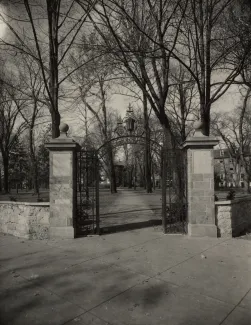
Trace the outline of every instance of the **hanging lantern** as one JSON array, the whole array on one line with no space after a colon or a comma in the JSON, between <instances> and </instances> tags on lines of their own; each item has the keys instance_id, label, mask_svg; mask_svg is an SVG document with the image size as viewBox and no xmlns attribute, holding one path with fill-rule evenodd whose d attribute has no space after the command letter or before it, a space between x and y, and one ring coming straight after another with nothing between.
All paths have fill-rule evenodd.
<instances>
[{"instance_id":1,"label":"hanging lantern","mask_svg":"<svg viewBox=\"0 0 251 325\"><path fill-rule=\"evenodd\" d=\"M124 131L123 122L120 118L117 123L117 128L116 126L115 132L120 136L124 134Z\"/></svg>"},{"instance_id":2,"label":"hanging lantern","mask_svg":"<svg viewBox=\"0 0 251 325\"><path fill-rule=\"evenodd\" d=\"M133 111L130 104L126 114L126 120L125 118L126 127L127 131L131 133L134 131L135 125L136 120L135 119L133 113Z\"/></svg>"},{"instance_id":3,"label":"hanging lantern","mask_svg":"<svg viewBox=\"0 0 251 325\"><path fill-rule=\"evenodd\" d=\"M128 117L126 120L126 125L127 131L131 133L132 132L134 131L135 123L135 119L131 117Z\"/></svg>"}]
</instances>

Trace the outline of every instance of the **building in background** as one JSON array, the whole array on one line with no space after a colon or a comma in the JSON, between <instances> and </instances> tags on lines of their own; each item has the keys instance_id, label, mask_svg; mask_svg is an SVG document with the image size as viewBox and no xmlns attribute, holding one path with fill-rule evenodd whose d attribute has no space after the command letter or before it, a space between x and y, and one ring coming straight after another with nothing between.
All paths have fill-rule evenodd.
<instances>
[{"instance_id":1,"label":"building in background","mask_svg":"<svg viewBox=\"0 0 251 325\"><path fill-rule=\"evenodd\" d=\"M215 184L216 188L234 187L247 188L248 186L248 180L250 179L250 175L247 174L238 154L236 154L234 158L230 153L228 149L215 149L214 152L214 162ZM245 159L251 162L250 155L251 155L250 150L246 150L245 155Z\"/></svg>"}]
</instances>

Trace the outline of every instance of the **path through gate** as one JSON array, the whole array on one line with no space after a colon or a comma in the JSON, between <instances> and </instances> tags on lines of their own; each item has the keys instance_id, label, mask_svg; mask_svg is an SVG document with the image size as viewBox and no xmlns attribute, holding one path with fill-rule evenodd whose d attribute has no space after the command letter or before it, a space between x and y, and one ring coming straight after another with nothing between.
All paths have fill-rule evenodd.
<instances>
[{"instance_id":1,"label":"path through gate","mask_svg":"<svg viewBox=\"0 0 251 325\"><path fill-rule=\"evenodd\" d=\"M76 236L85 236L89 234L97 234L109 232L106 228L105 223L110 225L111 229L127 229L123 226L129 226L128 219L132 219L132 213L136 216L134 223L139 225L140 215L148 213L138 210L130 211L130 205L120 212L115 212L115 218L113 213L109 213L104 217L103 210L99 212L100 204L99 200L100 198L99 186L100 178L100 168L98 155L98 151L88 151L80 150L76 156L77 160L76 165L77 169L76 173L77 185L75 224L76 232ZM144 189L132 192L131 195L141 195L141 200L144 195L152 215L149 225L160 224L165 220L165 228L167 233L187 233L187 170L186 154L182 149L167 150L166 157L166 174L165 178L166 188L165 199L163 203L162 189L156 190L155 193L149 194L144 193ZM121 220L125 220L125 224L116 225L111 223L115 220ZM166 219L163 218L163 210L166 206ZM142 227L146 227L145 223L142 222Z\"/></svg>"}]
</instances>

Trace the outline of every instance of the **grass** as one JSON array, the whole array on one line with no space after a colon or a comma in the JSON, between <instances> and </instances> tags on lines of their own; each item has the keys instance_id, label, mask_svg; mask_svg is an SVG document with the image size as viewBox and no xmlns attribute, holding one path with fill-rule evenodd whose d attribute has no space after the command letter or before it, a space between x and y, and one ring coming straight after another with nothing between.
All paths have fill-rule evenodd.
<instances>
[{"instance_id":1,"label":"grass","mask_svg":"<svg viewBox=\"0 0 251 325\"><path fill-rule=\"evenodd\" d=\"M11 193L5 194L0 194L0 201L11 201L11 198L13 198L18 202L28 202L32 203L33 202L37 202L37 195L33 195L33 192L29 191L27 192L24 190L18 192L20 193L16 193L16 190L12 190ZM111 194L109 189L100 189L100 208L102 209L107 206L112 205L112 204L116 199L118 195L121 195L119 193L115 194ZM43 189L42 188L39 197L43 199L43 202L49 202L49 190Z\"/></svg>"},{"instance_id":2,"label":"grass","mask_svg":"<svg viewBox=\"0 0 251 325\"><path fill-rule=\"evenodd\" d=\"M234 189L235 193L235 198L241 198L251 196L251 193L247 193L245 190L241 189ZM215 193L218 197L220 201L225 200L226 200L226 198L228 194L230 189L228 190L216 190Z\"/></svg>"},{"instance_id":3,"label":"grass","mask_svg":"<svg viewBox=\"0 0 251 325\"><path fill-rule=\"evenodd\" d=\"M37 195L33 195L33 192L23 190L18 193L14 189L8 194L0 194L0 201L10 201L12 196L16 201L21 202L37 202ZM137 188L136 191L138 194L142 195L143 200L145 200L151 209L161 208L161 189L157 189L152 193L147 194L143 188ZM104 207L111 206L116 199L122 193L111 194L110 189L106 189L102 188L104 189L100 189L100 209L103 209ZM41 189L40 195L39 197L45 202L49 202L49 190L45 189ZM226 200L226 197L229 191L227 190L216 190L215 193L218 196L219 200ZM246 197L251 195L242 189L235 189L236 193L236 198ZM168 194L167 195L167 203L168 201ZM132 188L131 191L135 191ZM168 193L168 188L166 192Z\"/></svg>"},{"instance_id":4,"label":"grass","mask_svg":"<svg viewBox=\"0 0 251 325\"><path fill-rule=\"evenodd\" d=\"M20 191L17 193L16 194L16 190L12 190L10 193L6 194L0 194L0 201L10 201L12 197L13 198L18 202L30 202L30 203L34 202L38 202L37 197L37 195L33 195L33 192L29 191L27 192L24 190ZM43 201L44 202L49 202L49 190L41 189L41 192L39 196Z\"/></svg>"}]
</instances>

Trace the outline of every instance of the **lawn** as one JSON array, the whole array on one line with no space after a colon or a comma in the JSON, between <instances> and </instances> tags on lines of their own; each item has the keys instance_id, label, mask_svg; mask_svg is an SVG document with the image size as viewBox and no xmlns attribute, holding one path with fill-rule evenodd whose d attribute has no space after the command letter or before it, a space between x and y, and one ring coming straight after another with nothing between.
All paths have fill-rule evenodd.
<instances>
[{"instance_id":1,"label":"lawn","mask_svg":"<svg viewBox=\"0 0 251 325\"><path fill-rule=\"evenodd\" d=\"M242 189L233 189L235 192L235 198L241 198L251 196L251 193L246 193L248 192ZM226 198L228 194L230 189L229 190L225 190L225 189L223 190L216 190L215 193L220 201L225 200L226 200Z\"/></svg>"},{"instance_id":2,"label":"lawn","mask_svg":"<svg viewBox=\"0 0 251 325\"><path fill-rule=\"evenodd\" d=\"M13 189L10 194L0 194L0 201L7 201L14 200L18 202L37 202L37 196L30 191L23 190L16 193L16 190ZM135 192L141 196L147 202L148 206L152 209L161 208L161 189L157 189L152 193L149 194L145 192L145 190L141 188L137 188ZM115 200L120 194L119 190L117 194L111 194L109 189L100 189L100 209L103 209L107 207L112 205ZM221 201L226 199L228 192L227 190L216 190L215 193ZM49 202L49 191L46 189L41 189L40 198L45 202ZM236 198L240 198L244 197L251 196L251 195L242 189L235 189L236 193ZM168 201L168 189L167 191L167 203ZM133 192L133 189L129 190Z\"/></svg>"},{"instance_id":3,"label":"lawn","mask_svg":"<svg viewBox=\"0 0 251 325\"><path fill-rule=\"evenodd\" d=\"M16 190L12 190L11 193L7 194L0 194L0 201L7 201L28 202L38 202L37 199L37 195L33 195L33 192L23 190L16 194ZM100 209L104 209L105 208L112 205L112 204L120 194L118 193L113 195L111 194L109 189L100 189L100 198L99 196L100 204ZM42 202L49 202L49 191L42 188L40 194L39 198L43 200Z\"/></svg>"},{"instance_id":4,"label":"lawn","mask_svg":"<svg viewBox=\"0 0 251 325\"><path fill-rule=\"evenodd\" d=\"M38 202L37 197L37 195L33 195L33 192L23 190L16 193L16 190L12 190L11 193L7 194L0 194L0 201L8 201L27 202ZM45 202L49 202L49 190L41 189L40 195L40 199L44 200L42 201Z\"/></svg>"}]
</instances>

